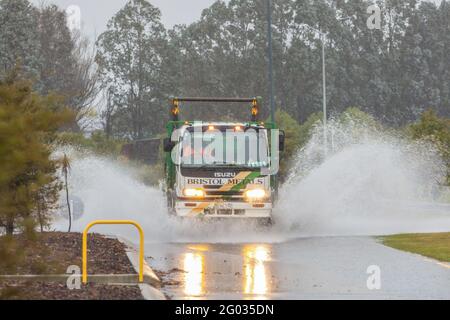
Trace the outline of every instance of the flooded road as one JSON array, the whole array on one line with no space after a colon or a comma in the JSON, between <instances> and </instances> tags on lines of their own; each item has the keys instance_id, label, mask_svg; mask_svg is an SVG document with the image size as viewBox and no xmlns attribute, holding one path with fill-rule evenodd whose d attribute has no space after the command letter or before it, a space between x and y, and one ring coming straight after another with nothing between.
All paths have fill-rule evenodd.
<instances>
[{"instance_id":1,"label":"flooded road","mask_svg":"<svg viewBox=\"0 0 450 320\"><path fill-rule=\"evenodd\" d=\"M198 221L179 221L167 215L166 202L162 190L142 184L125 168L116 162L104 158L82 156L72 164L72 192L83 201L85 213L73 224L73 230L81 231L93 220L134 220L143 226L147 242L146 249L149 264L156 270L163 272L164 293L174 299L395 299L399 298L414 299L423 298L450 299L450 269L418 256L386 248L368 235L433 232L448 232L450 225L448 204L435 203L420 194L431 181L437 181L427 170L429 162L425 161L423 170L418 170L415 159L398 151L398 144L369 143L346 148L318 167L306 160L298 163L310 163L312 170L301 178L295 179L280 190L280 202L274 213L275 225L268 229L261 229L247 222L237 223L231 221L204 224ZM91 231L122 236L133 242L138 242L138 234L132 226L100 226ZM369 266L380 269L381 289L371 291L367 286ZM63 219L58 230L67 230L67 220ZM337 235L343 237L320 237L324 235ZM308 172L300 167L298 172Z\"/></svg>"},{"instance_id":2,"label":"flooded road","mask_svg":"<svg viewBox=\"0 0 450 320\"><path fill-rule=\"evenodd\" d=\"M417 255L402 252L385 247L372 238L366 237L351 237L349 238L305 238L277 244L160 244L150 243L146 245L147 262L155 269L162 272L165 284L162 291L172 299L401 299L450 299L450 265L440 264ZM380 290L370 290L367 285L368 279L371 275L367 273L370 266L379 267Z\"/></svg>"}]
</instances>

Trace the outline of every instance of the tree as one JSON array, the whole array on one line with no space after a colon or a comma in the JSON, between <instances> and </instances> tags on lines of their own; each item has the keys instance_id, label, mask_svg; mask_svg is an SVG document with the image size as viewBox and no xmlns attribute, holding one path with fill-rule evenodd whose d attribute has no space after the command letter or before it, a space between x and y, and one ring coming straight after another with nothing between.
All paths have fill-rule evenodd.
<instances>
[{"instance_id":1,"label":"tree","mask_svg":"<svg viewBox=\"0 0 450 320\"><path fill-rule=\"evenodd\" d=\"M264 1L254 0L249 1L233 0L226 3L222 1L217 1L210 7L204 10L200 19L187 27L176 27L170 34L170 40L171 52L179 52L177 62L172 71L176 76L174 87L175 94L194 96L264 96L264 101L268 101L268 81L266 55L267 50L266 39L267 34L266 17L266 5ZM217 108L213 103L187 110L185 116L191 119L213 120L224 119L242 120L248 118L248 111L243 108L229 109ZM269 115L269 107L261 109L263 117ZM274 36L275 44L280 37Z\"/></svg>"},{"instance_id":2,"label":"tree","mask_svg":"<svg viewBox=\"0 0 450 320\"><path fill-rule=\"evenodd\" d=\"M0 227L4 227L7 234L11 234L17 229L22 229L40 223L42 227L49 219L51 212L55 207L57 196L61 188L57 173L58 162L50 157L52 152L50 145L55 138L57 131L61 125L72 120L71 114L57 106L61 102L54 97L43 97L33 92L29 83L22 81L17 81L15 75L0 83Z\"/></svg>"},{"instance_id":3,"label":"tree","mask_svg":"<svg viewBox=\"0 0 450 320\"><path fill-rule=\"evenodd\" d=\"M38 25L40 49L39 54L41 58L41 62L39 66L40 75L37 89L43 94L46 95L52 92L58 92L67 94L71 89L74 76L74 66L76 63L73 53L75 48L70 31L67 27L66 17L64 12L60 11L56 5L44 6L39 10L39 20L36 26Z\"/></svg>"},{"instance_id":4,"label":"tree","mask_svg":"<svg viewBox=\"0 0 450 320\"><path fill-rule=\"evenodd\" d=\"M89 120L92 115L94 105L99 92L98 83L98 75L96 70L94 58L95 54L88 41L81 33L77 31L71 32L68 27L66 13L60 9L55 5L42 5L39 11L39 23L40 57L41 57L39 81L36 86L38 91L45 96L53 91L64 98L64 103L72 109L76 115L75 122L71 125L71 129L78 131L90 124Z\"/></svg>"},{"instance_id":5,"label":"tree","mask_svg":"<svg viewBox=\"0 0 450 320\"><path fill-rule=\"evenodd\" d=\"M286 141L285 150L282 156L286 159L291 159L292 157L298 150L301 146L302 138L300 134L301 127L297 121L290 116L286 111L278 110L275 115L275 119L277 124L281 130L285 131Z\"/></svg>"},{"instance_id":6,"label":"tree","mask_svg":"<svg viewBox=\"0 0 450 320\"><path fill-rule=\"evenodd\" d=\"M70 201L69 193L68 180L68 175L70 171L71 167L70 165L70 161L66 154L65 153L61 162L61 167L62 173L64 177L64 187L66 195L66 202L68 211L69 223L68 232L71 232L72 222L72 217Z\"/></svg>"},{"instance_id":7,"label":"tree","mask_svg":"<svg viewBox=\"0 0 450 320\"><path fill-rule=\"evenodd\" d=\"M67 92L67 100L66 104L76 113L76 128L83 131L90 126L97 115L95 110L98 106L98 100L101 93L100 81L98 67L95 61L96 53L95 47L80 33L72 33L72 40L74 43L74 49L72 53L75 61L74 68L74 75L71 86Z\"/></svg>"},{"instance_id":8,"label":"tree","mask_svg":"<svg viewBox=\"0 0 450 320\"><path fill-rule=\"evenodd\" d=\"M430 141L432 143L436 146L447 167L447 185L450 185L450 119L446 118L439 118L433 110L428 110L423 113L420 120L416 123L409 126L408 129L412 138L414 139Z\"/></svg>"},{"instance_id":9,"label":"tree","mask_svg":"<svg viewBox=\"0 0 450 320\"><path fill-rule=\"evenodd\" d=\"M161 73L162 60L166 47L166 32L160 21L161 15L160 11L145 0L131 0L108 22L108 30L101 35L97 42L98 52L96 60L98 64L103 84L113 95L114 103L117 107L115 127L116 135L137 139L160 132L163 127L160 118L166 109L162 109L164 94L164 77Z\"/></svg>"},{"instance_id":10,"label":"tree","mask_svg":"<svg viewBox=\"0 0 450 320\"><path fill-rule=\"evenodd\" d=\"M39 66L41 62L39 52L40 48L38 28L37 28L39 16L38 10L31 5L28 0L0 0L0 75L5 76L7 72L13 69L19 62L23 72L33 78L38 79L39 70Z\"/></svg>"},{"instance_id":11,"label":"tree","mask_svg":"<svg viewBox=\"0 0 450 320\"><path fill-rule=\"evenodd\" d=\"M98 81L94 60L94 52L87 40L80 34L70 32L68 26L65 12L54 5L42 5L39 9L34 7L26 0L0 0L0 79L5 76L19 63L23 77L33 80L33 89L42 94L56 93L64 99L63 103L71 108L77 115L70 128L77 131L86 127L92 112L98 92Z\"/></svg>"}]
</instances>

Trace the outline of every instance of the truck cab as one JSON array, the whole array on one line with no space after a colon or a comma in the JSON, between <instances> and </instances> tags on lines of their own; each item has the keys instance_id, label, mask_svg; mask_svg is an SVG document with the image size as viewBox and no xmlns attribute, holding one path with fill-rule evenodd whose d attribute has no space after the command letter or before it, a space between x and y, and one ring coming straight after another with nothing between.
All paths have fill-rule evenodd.
<instances>
[{"instance_id":1,"label":"truck cab","mask_svg":"<svg viewBox=\"0 0 450 320\"><path fill-rule=\"evenodd\" d=\"M216 122L186 121L182 122L178 119L180 99L173 100L174 107L171 113L176 116L167 126L170 138L164 140L164 150L166 154L166 191L169 210L172 214L182 218L221 219L254 219L268 223L271 222L273 205L276 199L278 185L277 176L270 171L274 160L272 147L271 131L275 129L274 125L255 121L257 98L251 99L252 105L252 122ZM284 135L277 136L277 144L284 144Z\"/></svg>"}]
</instances>

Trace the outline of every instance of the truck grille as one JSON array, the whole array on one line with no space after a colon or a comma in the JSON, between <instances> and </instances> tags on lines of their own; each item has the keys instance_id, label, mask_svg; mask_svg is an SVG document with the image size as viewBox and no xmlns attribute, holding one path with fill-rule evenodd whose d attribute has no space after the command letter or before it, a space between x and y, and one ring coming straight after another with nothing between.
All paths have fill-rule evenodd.
<instances>
[{"instance_id":1,"label":"truck grille","mask_svg":"<svg viewBox=\"0 0 450 320\"><path fill-rule=\"evenodd\" d=\"M232 199L239 200L244 198L244 190L234 191L222 191L218 190L223 187L219 186L203 185L205 192L207 198L227 198Z\"/></svg>"}]
</instances>

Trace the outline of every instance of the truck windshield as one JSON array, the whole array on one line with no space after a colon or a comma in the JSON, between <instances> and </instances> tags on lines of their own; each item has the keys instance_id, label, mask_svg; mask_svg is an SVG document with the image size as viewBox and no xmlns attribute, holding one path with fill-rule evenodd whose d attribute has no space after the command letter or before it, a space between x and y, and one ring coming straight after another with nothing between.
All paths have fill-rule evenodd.
<instances>
[{"instance_id":1,"label":"truck windshield","mask_svg":"<svg viewBox=\"0 0 450 320\"><path fill-rule=\"evenodd\" d=\"M264 168L269 166L269 150L267 133L267 129L250 129L243 131L228 130L222 131L213 130L202 132L191 131L186 131L183 137L181 145L181 167L237 167Z\"/></svg>"}]
</instances>

